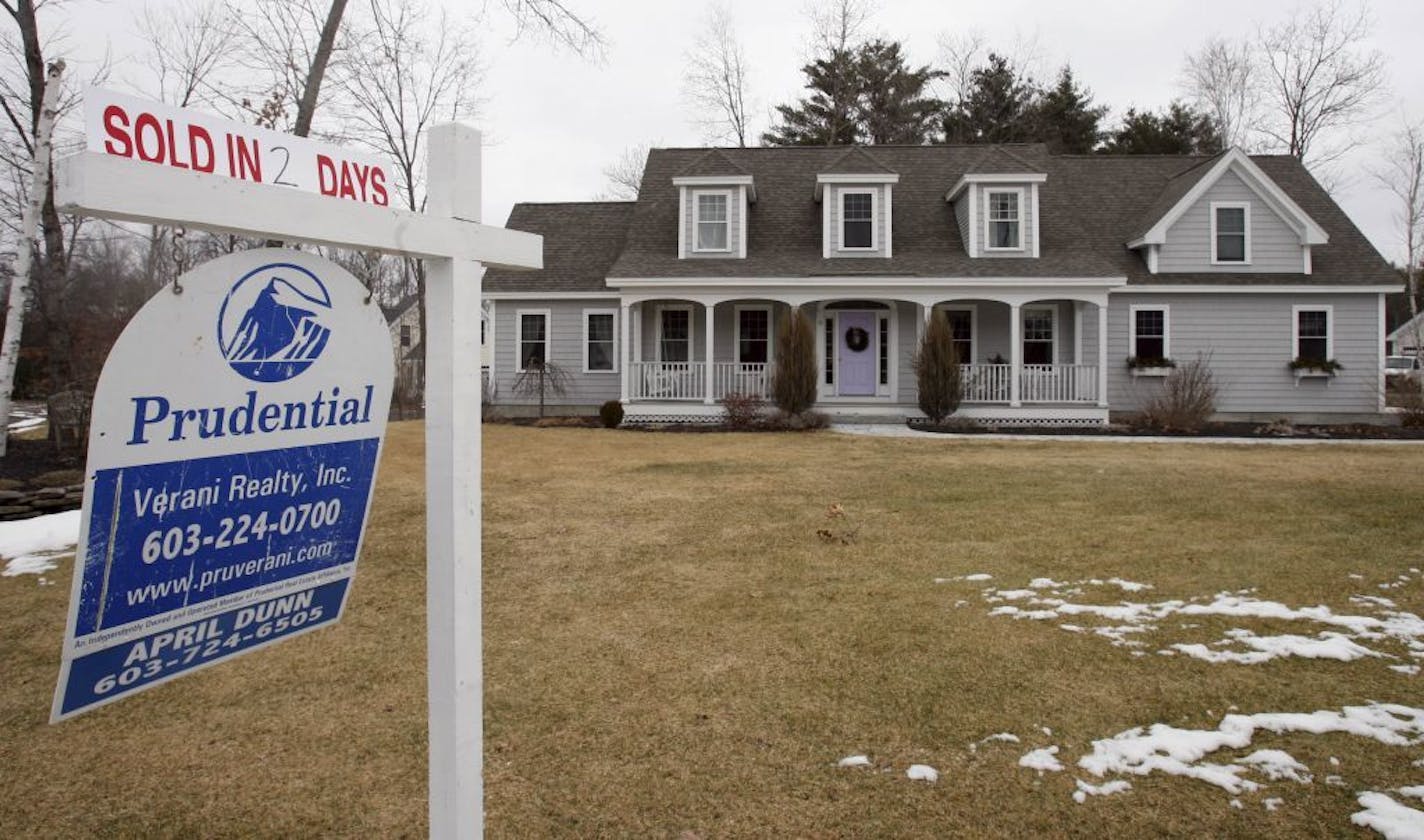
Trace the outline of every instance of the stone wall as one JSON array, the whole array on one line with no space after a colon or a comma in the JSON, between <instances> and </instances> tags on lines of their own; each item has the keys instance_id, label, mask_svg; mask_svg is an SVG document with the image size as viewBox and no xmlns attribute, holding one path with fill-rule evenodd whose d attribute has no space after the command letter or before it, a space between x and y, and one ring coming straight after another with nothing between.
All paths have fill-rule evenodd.
<instances>
[{"instance_id":1,"label":"stone wall","mask_svg":"<svg viewBox=\"0 0 1424 840\"><path fill-rule=\"evenodd\" d=\"M45 514L78 509L82 506L84 487L83 483L60 487L51 487L23 490L0 490L0 521L9 521L25 519Z\"/></svg>"}]
</instances>

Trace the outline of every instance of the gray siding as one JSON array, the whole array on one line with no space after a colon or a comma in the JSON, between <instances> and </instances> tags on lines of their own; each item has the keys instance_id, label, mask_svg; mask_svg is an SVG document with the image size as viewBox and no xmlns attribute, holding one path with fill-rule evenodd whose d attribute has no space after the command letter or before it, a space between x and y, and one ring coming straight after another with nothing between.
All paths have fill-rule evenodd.
<instances>
[{"instance_id":1,"label":"gray siding","mask_svg":"<svg viewBox=\"0 0 1424 840\"><path fill-rule=\"evenodd\" d=\"M841 258L884 258L889 235L887 225L886 202L886 188L882 185L827 186L822 200L830 200L829 217L831 236L831 256ZM841 193L846 192L867 192L875 193L875 240L877 248L873 250L841 250Z\"/></svg>"},{"instance_id":2,"label":"gray siding","mask_svg":"<svg viewBox=\"0 0 1424 840\"><path fill-rule=\"evenodd\" d=\"M963 248L966 254L970 254L969 215L969 202L973 193L971 188L960 195L954 203L954 210L957 224Z\"/></svg>"},{"instance_id":3,"label":"gray siding","mask_svg":"<svg viewBox=\"0 0 1424 840\"><path fill-rule=\"evenodd\" d=\"M1303 256L1298 234L1234 172L1229 171L1171 226L1159 253L1159 273L1190 272L1260 273L1303 272ZM1217 201L1249 202L1250 264L1212 265L1212 254L1210 204Z\"/></svg>"},{"instance_id":4,"label":"gray siding","mask_svg":"<svg viewBox=\"0 0 1424 840\"><path fill-rule=\"evenodd\" d=\"M1161 387L1162 379L1133 378L1124 363L1131 352L1128 346L1130 305L1168 305L1170 353L1179 364L1209 353L1218 391L1218 412L1282 413L1372 413L1378 411L1378 372L1381 364L1382 338L1379 325L1379 296L1374 294L1293 296L1276 294L1160 295L1114 294L1109 311L1108 367L1110 407L1114 410L1137 410ZM1334 379L1303 379L1298 384L1286 365L1293 358L1292 337L1293 305L1331 305L1334 357L1345 367Z\"/></svg>"},{"instance_id":5,"label":"gray siding","mask_svg":"<svg viewBox=\"0 0 1424 840\"><path fill-rule=\"evenodd\" d=\"M620 396L620 378L617 372L583 373L583 314L586 309L618 309L618 301L608 299L547 301L527 300L500 300L495 308L494 331L493 374L497 404L518 405L538 404L538 397L521 397L514 392L518 363L517 319L519 310L548 310L550 314L548 359L568 372L571 382L567 395L547 398L546 404L595 406ZM615 314L615 339L621 328ZM617 355L617 344L615 340L615 359Z\"/></svg>"},{"instance_id":6,"label":"gray siding","mask_svg":"<svg viewBox=\"0 0 1424 840\"><path fill-rule=\"evenodd\" d=\"M683 256L690 259L717 259L738 258L741 236L741 216L744 210L737 186L727 188L688 188L684 190L685 198L683 213L684 234L683 238L685 251ZM728 239L730 250L726 252L694 252L696 242L695 217L696 195L700 192L719 192L724 189L731 193L728 205L729 230Z\"/></svg>"},{"instance_id":7,"label":"gray siding","mask_svg":"<svg viewBox=\"0 0 1424 840\"><path fill-rule=\"evenodd\" d=\"M991 187L986 185L976 184L969 188L977 195L978 209L978 238L979 252L977 256L988 258L1033 258L1034 228L1032 190L1032 184L996 184ZM995 251L987 249L986 222L988 215L988 196L990 191L1002 191L1012 189L1022 190L1022 250L1008 251Z\"/></svg>"}]
</instances>

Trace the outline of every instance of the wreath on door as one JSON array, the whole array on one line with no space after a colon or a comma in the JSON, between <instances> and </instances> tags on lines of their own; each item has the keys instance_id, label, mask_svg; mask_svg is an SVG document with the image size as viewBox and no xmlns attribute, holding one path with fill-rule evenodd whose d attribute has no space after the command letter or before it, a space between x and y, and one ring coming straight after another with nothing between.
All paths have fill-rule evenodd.
<instances>
[{"instance_id":1,"label":"wreath on door","mask_svg":"<svg viewBox=\"0 0 1424 840\"><path fill-rule=\"evenodd\" d=\"M846 330L845 337L845 342L848 349L855 353L863 352L869 345L869 334L865 329L858 327L851 327Z\"/></svg>"}]
</instances>

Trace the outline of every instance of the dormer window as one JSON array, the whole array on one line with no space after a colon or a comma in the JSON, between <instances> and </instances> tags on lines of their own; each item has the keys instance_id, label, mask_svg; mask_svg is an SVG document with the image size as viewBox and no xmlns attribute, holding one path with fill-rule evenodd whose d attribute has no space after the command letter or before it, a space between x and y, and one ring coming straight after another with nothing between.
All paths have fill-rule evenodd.
<instances>
[{"instance_id":1,"label":"dormer window","mask_svg":"<svg viewBox=\"0 0 1424 840\"><path fill-rule=\"evenodd\" d=\"M1023 209L1022 190L991 190L987 190L986 246L988 250L1022 250Z\"/></svg>"},{"instance_id":2,"label":"dormer window","mask_svg":"<svg viewBox=\"0 0 1424 840\"><path fill-rule=\"evenodd\" d=\"M841 195L842 204L841 247L846 250L873 250L875 246L874 217L875 213L875 194L870 191L843 191Z\"/></svg>"},{"instance_id":3,"label":"dormer window","mask_svg":"<svg viewBox=\"0 0 1424 840\"><path fill-rule=\"evenodd\" d=\"M728 208L730 201L730 191L696 192L695 215L695 238L694 250L698 252L725 252L729 250L729 235L730 219Z\"/></svg>"},{"instance_id":4,"label":"dormer window","mask_svg":"<svg viewBox=\"0 0 1424 840\"><path fill-rule=\"evenodd\" d=\"M1212 259L1213 263L1235 263L1246 264L1250 263L1249 238L1249 205L1245 203L1234 203L1216 202L1211 205L1213 250Z\"/></svg>"}]
</instances>

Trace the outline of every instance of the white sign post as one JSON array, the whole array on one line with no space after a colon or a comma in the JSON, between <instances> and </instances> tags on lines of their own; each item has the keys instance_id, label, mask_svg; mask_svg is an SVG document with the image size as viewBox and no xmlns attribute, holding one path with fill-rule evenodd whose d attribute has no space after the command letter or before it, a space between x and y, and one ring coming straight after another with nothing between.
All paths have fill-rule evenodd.
<instances>
[{"instance_id":1,"label":"white sign post","mask_svg":"<svg viewBox=\"0 0 1424 840\"><path fill-rule=\"evenodd\" d=\"M436 838L469 838L483 836L481 647L479 283L483 263L515 268L542 268L542 238L479 224L480 186L480 135L471 128L449 123L429 132L429 212L421 215L354 198L332 197L317 193L264 181L258 183L199 170L130 157L104 148L106 133L89 137L91 151L74 155L56 164L56 203L62 212L155 224L176 225L254 237L310 242L426 259L431 269L427 279L426 467L427 477L427 604L429 696L430 834ZM185 118L205 127L209 136L250 132L253 128L184 112ZM91 90L86 109L103 111L115 96ZM351 156L332 148L332 159ZM263 154L259 137L252 144Z\"/></svg>"}]
</instances>

